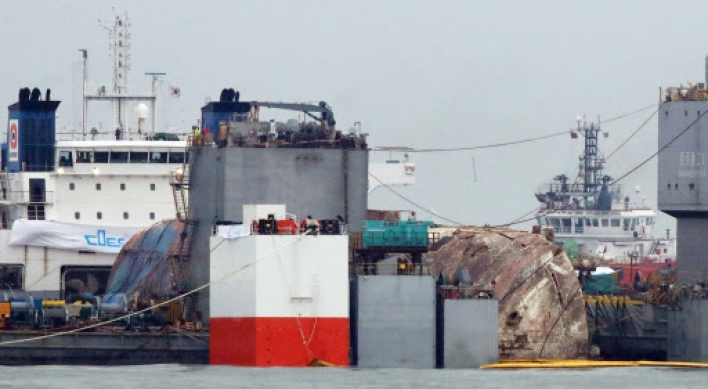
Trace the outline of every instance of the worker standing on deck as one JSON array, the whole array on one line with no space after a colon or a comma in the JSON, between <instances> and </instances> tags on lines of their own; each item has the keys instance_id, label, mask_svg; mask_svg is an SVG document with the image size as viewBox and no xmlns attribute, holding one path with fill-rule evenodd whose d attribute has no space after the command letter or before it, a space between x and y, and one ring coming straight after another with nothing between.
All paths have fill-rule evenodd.
<instances>
[{"instance_id":1,"label":"worker standing on deck","mask_svg":"<svg viewBox=\"0 0 708 389\"><path fill-rule=\"evenodd\" d=\"M199 126L193 126L193 145L199 146L199 145L201 141L201 130Z\"/></svg>"},{"instance_id":2,"label":"worker standing on deck","mask_svg":"<svg viewBox=\"0 0 708 389\"><path fill-rule=\"evenodd\" d=\"M311 215L308 215L306 221L306 227L308 231L312 231L316 234L318 234L319 233L320 225L318 221L313 219Z\"/></svg>"}]
</instances>

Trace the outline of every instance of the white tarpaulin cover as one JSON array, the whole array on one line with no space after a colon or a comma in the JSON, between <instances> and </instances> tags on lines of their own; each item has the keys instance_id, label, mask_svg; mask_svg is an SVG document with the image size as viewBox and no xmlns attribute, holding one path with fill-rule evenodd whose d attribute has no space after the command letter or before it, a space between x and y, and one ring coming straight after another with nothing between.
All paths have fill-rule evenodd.
<instances>
[{"instance_id":1,"label":"white tarpaulin cover","mask_svg":"<svg viewBox=\"0 0 708 389\"><path fill-rule=\"evenodd\" d=\"M242 225L222 225L218 226L217 231L217 235L223 237L227 239L232 239L250 235L250 225L240 224Z\"/></svg>"},{"instance_id":2,"label":"white tarpaulin cover","mask_svg":"<svg viewBox=\"0 0 708 389\"><path fill-rule=\"evenodd\" d=\"M19 219L14 222L12 228L10 236L10 245L17 246L27 245L72 250L83 250L107 253L119 253L124 244L135 234L144 229L139 227L125 227L103 226L45 221Z\"/></svg>"}]
</instances>

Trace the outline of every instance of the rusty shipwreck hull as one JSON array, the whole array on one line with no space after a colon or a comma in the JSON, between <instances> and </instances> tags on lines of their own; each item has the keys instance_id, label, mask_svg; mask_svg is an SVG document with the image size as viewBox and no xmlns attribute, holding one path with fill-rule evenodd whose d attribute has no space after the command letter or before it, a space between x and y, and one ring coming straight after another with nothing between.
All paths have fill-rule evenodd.
<instances>
[{"instance_id":1,"label":"rusty shipwreck hull","mask_svg":"<svg viewBox=\"0 0 708 389\"><path fill-rule=\"evenodd\" d=\"M432 270L435 276L442 274L449 280L453 280L460 269L468 269L475 285L489 285L499 301L499 349L501 358L585 358L588 352L588 329L583 294L571 263L561 249L541 235L503 229L479 229L456 230L450 240L428 256L434 259Z\"/></svg>"}]
</instances>

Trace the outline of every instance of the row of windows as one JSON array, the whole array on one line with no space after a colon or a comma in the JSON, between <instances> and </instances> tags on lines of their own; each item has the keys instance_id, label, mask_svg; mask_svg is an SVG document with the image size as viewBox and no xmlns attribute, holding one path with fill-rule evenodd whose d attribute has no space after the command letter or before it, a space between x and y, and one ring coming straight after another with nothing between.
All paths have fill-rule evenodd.
<instances>
[{"instance_id":1,"label":"row of windows","mask_svg":"<svg viewBox=\"0 0 708 389\"><path fill-rule=\"evenodd\" d=\"M101 183L96 183L95 186L96 190L99 191L103 188ZM120 183L120 190L125 192L126 188L126 184L124 183ZM69 183L69 189L73 191L74 189L75 191L75 184L73 183ZM156 187L157 186L153 183L150 184L150 189L151 191L155 191Z\"/></svg>"},{"instance_id":2,"label":"row of windows","mask_svg":"<svg viewBox=\"0 0 708 389\"><path fill-rule=\"evenodd\" d=\"M688 116L688 111L686 111L688 110L684 111L684 116ZM669 112L667 111L665 111L665 116L667 117L669 116ZM700 110L697 111L697 116L700 116L701 114Z\"/></svg>"},{"instance_id":3,"label":"row of windows","mask_svg":"<svg viewBox=\"0 0 708 389\"><path fill-rule=\"evenodd\" d=\"M102 220L103 215L102 212L97 212L96 217L98 220ZM74 216L76 220L80 220L81 216L80 212L75 212ZM123 213L123 217L124 221L129 219L129 215L128 211ZM155 213L150 211L149 215L149 219L151 220L155 220Z\"/></svg>"},{"instance_id":4,"label":"row of windows","mask_svg":"<svg viewBox=\"0 0 708 389\"><path fill-rule=\"evenodd\" d=\"M609 219L605 218L601 219L595 218L544 218L546 219L539 218L538 222L542 225L550 225L557 231L561 233L583 233L584 227L622 227L624 231L635 231L638 225L645 223L649 226L654 224L654 217L641 218L617 218Z\"/></svg>"},{"instance_id":5,"label":"row of windows","mask_svg":"<svg viewBox=\"0 0 708 389\"><path fill-rule=\"evenodd\" d=\"M73 151L65 151L59 151L59 166L66 167L72 167L74 162L77 163L164 163L181 164L185 162L185 152L151 152L97 151L80 151L76 152L76 159L73 158Z\"/></svg>"}]
</instances>

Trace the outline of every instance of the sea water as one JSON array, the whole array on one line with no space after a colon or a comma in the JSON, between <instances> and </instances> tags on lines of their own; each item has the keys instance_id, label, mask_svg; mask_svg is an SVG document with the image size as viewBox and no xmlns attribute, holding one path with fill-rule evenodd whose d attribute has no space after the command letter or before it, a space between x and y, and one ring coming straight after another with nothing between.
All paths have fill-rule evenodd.
<instances>
[{"instance_id":1,"label":"sea water","mask_svg":"<svg viewBox=\"0 0 708 389\"><path fill-rule=\"evenodd\" d=\"M142 365L138 366L103 367L69 366L40 366L0 367L0 388L50 388L54 389L123 388L157 389L194 388L328 388L336 389L357 388L457 388L474 389L492 388L497 389L508 388L543 389L552 388L590 389L708 388L708 369L686 369L643 367L627 368L490 370L465 369L425 370L401 369L315 368L246 368L215 366L160 365Z\"/></svg>"}]
</instances>

